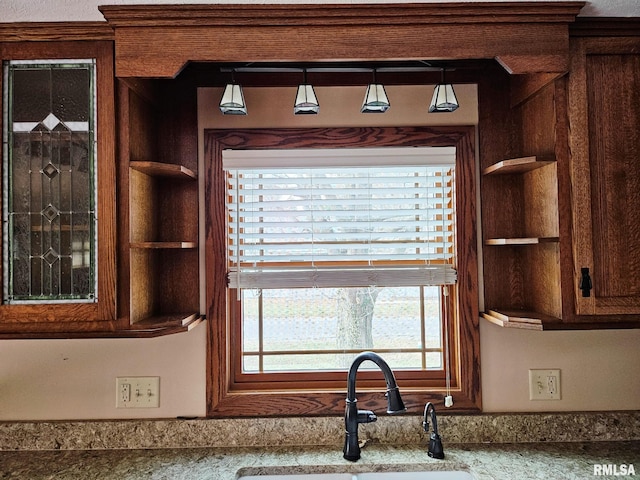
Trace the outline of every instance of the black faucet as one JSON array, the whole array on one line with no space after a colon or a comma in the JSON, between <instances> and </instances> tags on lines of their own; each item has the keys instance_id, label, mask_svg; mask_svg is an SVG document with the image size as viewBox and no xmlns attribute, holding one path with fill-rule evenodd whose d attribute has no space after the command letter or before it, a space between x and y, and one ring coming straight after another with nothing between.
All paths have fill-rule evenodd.
<instances>
[{"instance_id":1,"label":"black faucet","mask_svg":"<svg viewBox=\"0 0 640 480\"><path fill-rule=\"evenodd\" d=\"M423 422L423 426L425 433L429 433L429 414L433 425L433 431L430 436L428 451L428 456L437 459L444 459L444 453L442 443L438 431L436 413L434 405L429 401L425 406Z\"/></svg>"},{"instance_id":2,"label":"black faucet","mask_svg":"<svg viewBox=\"0 0 640 480\"><path fill-rule=\"evenodd\" d=\"M374 422L378 419L372 411L357 409L356 386L356 375L359 365L364 361L369 360L375 363L383 372L387 387L386 395L388 403L387 414L393 414L400 413L406 410L398 389L394 375L387 363L377 354L373 352L363 352L354 359L351 365L348 375L348 382L345 415L345 442L343 452L344 458L350 461L357 461L360 457L360 448L358 438L358 423L367 423Z\"/></svg>"}]
</instances>

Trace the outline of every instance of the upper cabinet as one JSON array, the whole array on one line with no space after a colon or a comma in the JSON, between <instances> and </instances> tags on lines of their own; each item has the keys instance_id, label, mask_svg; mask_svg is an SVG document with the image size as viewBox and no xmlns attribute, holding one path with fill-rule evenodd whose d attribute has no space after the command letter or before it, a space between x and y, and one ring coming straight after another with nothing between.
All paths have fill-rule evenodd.
<instances>
[{"instance_id":1,"label":"upper cabinet","mask_svg":"<svg viewBox=\"0 0 640 480\"><path fill-rule=\"evenodd\" d=\"M496 2L479 5L461 2L442 5L419 4L353 5L289 5L285 6L225 5L193 5L187 6L121 5L103 6L99 8L116 33L116 75L126 82L144 77L170 79L179 78L191 62L233 65L280 61L321 62L329 58L343 62L439 58L454 61L492 60L492 68L477 71L467 82L480 84L480 152L483 171L484 278L486 302L499 318L515 311L519 321L539 327L543 322L560 323L563 317L563 294L560 264L563 251L558 212L558 194L562 180L558 174L558 157L566 164L566 112L563 85L556 87L554 81L569 70L569 29L584 2ZM162 245L141 225L131 225L131 282L135 265L161 265L151 258L151 247ZM152 185L158 182L132 165L131 181ZM140 304L142 317L161 315L165 308ZM144 200L130 206L131 220L144 215ZM218 318L210 300L206 306L212 322L222 325L223 317ZM148 154L137 158L129 154L128 161L143 162L153 161ZM509 95L511 81L519 83L518 93ZM169 259L179 255L176 250L161 257ZM514 98L519 98L517 108L509 109ZM174 187L170 190L186 192L189 187ZM386 25L383 30L370 28L377 23ZM179 156L166 161L180 164ZM205 265L207 273L216 265Z\"/></svg>"},{"instance_id":2,"label":"upper cabinet","mask_svg":"<svg viewBox=\"0 0 640 480\"><path fill-rule=\"evenodd\" d=\"M2 269L3 289L0 307L0 332L65 332L116 329L118 324L116 293L116 234L114 98L114 81L112 43L107 41L63 42L38 42L0 43L0 57L3 63L3 132L2 155L3 167L2 196L3 234Z\"/></svg>"},{"instance_id":3,"label":"upper cabinet","mask_svg":"<svg viewBox=\"0 0 640 480\"><path fill-rule=\"evenodd\" d=\"M479 83L481 181L484 273L484 318L501 326L531 329L618 328L640 326L640 223L636 212L640 207L640 169L637 164L640 147L640 105L637 93L640 86L640 30L637 19L617 22L578 21L572 31L569 72L565 75L508 76L499 71L493 72ZM508 91L510 102L503 101Z\"/></svg>"},{"instance_id":4,"label":"upper cabinet","mask_svg":"<svg viewBox=\"0 0 640 480\"><path fill-rule=\"evenodd\" d=\"M509 76L496 69L479 83L479 110L482 114L479 128L480 145L484 275L484 318L501 326L538 330L560 325L563 317L561 275L561 261L562 247L560 233L558 195L559 190L558 163L562 156L562 108L563 95L562 86L554 81L549 82L515 105L511 105L511 99L521 95L514 95L518 90Z\"/></svg>"},{"instance_id":5,"label":"upper cabinet","mask_svg":"<svg viewBox=\"0 0 640 480\"><path fill-rule=\"evenodd\" d=\"M584 1L422 4L336 5L119 5L99 7L107 22L48 24L0 24L1 89L3 96L2 262L3 291L0 306L0 336L150 336L188 330L214 309L206 299L204 252L207 226L202 223L206 183L198 166L197 87L224 84L220 77L212 79L205 68L284 61L304 64L327 61L350 63L432 59L476 66L466 72L453 72L455 81L478 84L484 315L497 324L533 329L640 326L640 229L636 213L640 208L640 99L640 26L637 19L609 21L575 20Z\"/></svg>"},{"instance_id":6,"label":"upper cabinet","mask_svg":"<svg viewBox=\"0 0 640 480\"><path fill-rule=\"evenodd\" d=\"M165 335L189 330L201 321L200 308L197 153L196 88L176 81L157 82L131 78L127 83L115 80L113 31L103 23L74 25L21 25L11 28L0 24L0 38L12 39L0 44L3 73L0 79L3 95L2 191L3 243L1 267L3 284L0 308L0 338L136 337ZM35 41L13 41L19 35ZM70 38L61 42L55 37Z\"/></svg>"},{"instance_id":7,"label":"upper cabinet","mask_svg":"<svg viewBox=\"0 0 640 480\"><path fill-rule=\"evenodd\" d=\"M122 286L120 297L128 314L131 329L138 331L153 331L175 332L188 330L200 322L200 296L198 235L199 199L196 137L197 133L195 91L193 86L182 85L179 81L155 82L138 79L118 82L120 182L123 187L120 191L119 201L123 214L120 220L121 268Z\"/></svg>"},{"instance_id":8,"label":"upper cabinet","mask_svg":"<svg viewBox=\"0 0 640 480\"><path fill-rule=\"evenodd\" d=\"M571 221L573 240L573 260L571 272L577 322L603 321L611 324L637 319L640 314L640 224L637 214L640 209L640 96L640 22L617 22L616 26L604 22L578 23L571 44L571 70L568 77L570 134Z\"/></svg>"}]
</instances>

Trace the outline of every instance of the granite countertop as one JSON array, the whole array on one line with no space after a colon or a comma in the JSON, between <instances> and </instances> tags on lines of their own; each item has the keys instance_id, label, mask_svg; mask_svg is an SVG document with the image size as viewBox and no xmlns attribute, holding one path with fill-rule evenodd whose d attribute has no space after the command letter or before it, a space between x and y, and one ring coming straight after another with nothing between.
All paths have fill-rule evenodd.
<instances>
[{"instance_id":1,"label":"granite countertop","mask_svg":"<svg viewBox=\"0 0 640 480\"><path fill-rule=\"evenodd\" d=\"M608 442L578 442L558 443L548 442L513 444L444 444L446 459L438 461L427 456L425 445L408 445L394 446L374 443L363 448L361 461L353 463L342 459L341 446L271 447L246 447L228 448L218 447L104 450L12 451L0 452L0 478L75 480L80 479L120 480L139 479L204 479L219 480L235 479L242 474L255 475L274 473L302 473L425 470L467 470L478 480L533 480L537 479L582 480L593 478L619 478L616 474L606 477L594 476L594 465L614 465L619 475L621 465L633 465L637 475L622 478L640 478L640 441L612 441Z\"/></svg>"},{"instance_id":2,"label":"granite countertop","mask_svg":"<svg viewBox=\"0 0 640 480\"><path fill-rule=\"evenodd\" d=\"M352 463L343 459L344 421L342 417L247 418L243 419L169 419L94 421L44 421L0 422L0 479L111 480L157 479L186 480L233 480L244 474L253 475L276 473L357 473L365 471L440 470L467 470L478 480L584 480L599 478L620 478L621 466L633 465L636 475L621 478L640 478L640 411L602 412L525 414L442 415L438 421L446 458L437 461L427 456L428 435L422 429L422 416L383 416L376 422L360 426L360 440L367 443L358 462ZM616 467L609 476L594 476L594 466Z\"/></svg>"}]
</instances>

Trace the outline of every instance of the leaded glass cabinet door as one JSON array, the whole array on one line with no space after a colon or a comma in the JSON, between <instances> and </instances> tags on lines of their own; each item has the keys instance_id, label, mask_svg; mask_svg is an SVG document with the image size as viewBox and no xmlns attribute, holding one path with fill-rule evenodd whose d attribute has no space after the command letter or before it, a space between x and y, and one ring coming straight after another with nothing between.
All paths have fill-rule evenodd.
<instances>
[{"instance_id":1,"label":"leaded glass cabinet door","mask_svg":"<svg viewBox=\"0 0 640 480\"><path fill-rule=\"evenodd\" d=\"M43 302L96 302L96 261L95 114L95 60L77 60L61 62L35 61L8 61L4 68L7 97L5 117L5 135L3 191L5 195L3 217L6 227L6 240L3 244L4 302L8 304Z\"/></svg>"},{"instance_id":2,"label":"leaded glass cabinet door","mask_svg":"<svg viewBox=\"0 0 640 480\"><path fill-rule=\"evenodd\" d=\"M0 331L66 331L119 328L113 324L105 325L102 320L115 321L115 176L112 47L108 42L88 42L82 46L64 42L38 45L13 45L3 51L2 94L2 237L2 304L0 308ZM18 322L21 327L7 327Z\"/></svg>"}]
</instances>

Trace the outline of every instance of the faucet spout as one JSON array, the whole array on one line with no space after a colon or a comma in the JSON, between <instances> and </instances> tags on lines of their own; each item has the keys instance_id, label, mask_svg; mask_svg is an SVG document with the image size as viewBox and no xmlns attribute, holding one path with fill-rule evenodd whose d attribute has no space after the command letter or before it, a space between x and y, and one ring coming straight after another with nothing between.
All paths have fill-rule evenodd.
<instances>
[{"instance_id":1,"label":"faucet spout","mask_svg":"<svg viewBox=\"0 0 640 480\"><path fill-rule=\"evenodd\" d=\"M429 401L425 406L423 422L423 426L425 433L429 433L429 415L433 426L433 431L430 436L428 451L428 456L437 459L444 459L444 454L442 442L438 432L436 412L434 405Z\"/></svg>"},{"instance_id":2,"label":"faucet spout","mask_svg":"<svg viewBox=\"0 0 640 480\"><path fill-rule=\"evenodd\" d=\"M354 359L349 370L348 377L347 393L345 415L345 443L343 451L344 458L351 461L357 461L360 457L360 448L358 438L358 425L361 423L369 423L377 420L376 416L373 412L366 410L358 410L357 406L356 389L356 377L357 371L361 363L367 360L374 362L381 370L384 376L387 388L386 394L388 403L387 410L388 415L403 412L406 410L398 389L394 375L387 363L377 354L373 352L363 352Z\"/></svg>"}]
</instances>

